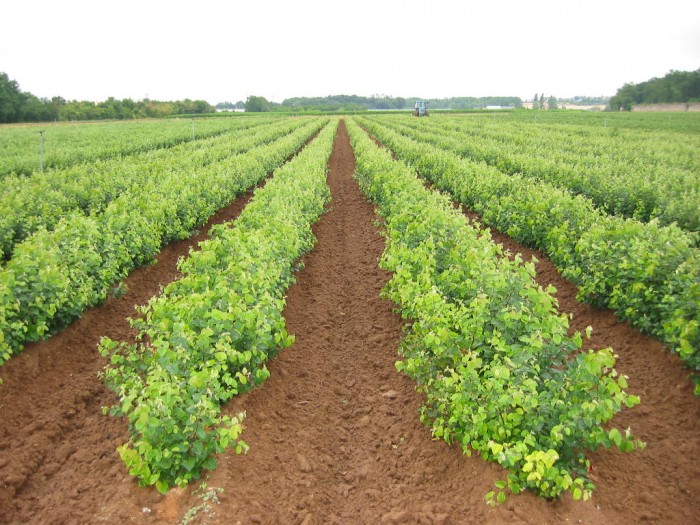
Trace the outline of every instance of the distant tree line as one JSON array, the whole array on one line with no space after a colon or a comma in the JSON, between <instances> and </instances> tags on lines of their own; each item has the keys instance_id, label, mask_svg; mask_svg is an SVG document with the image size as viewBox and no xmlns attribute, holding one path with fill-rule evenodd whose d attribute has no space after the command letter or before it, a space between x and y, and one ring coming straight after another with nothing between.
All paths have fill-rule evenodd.
<instances>
[{"instance_id":1,"label":"distant tree line","mask_svg":"<svg viewBox=\"0 0 700 525\"><path fill-rule=\"evenodd\" d=\"M286 99L281 103L276 103L259 96L249 96L244 105L246 112L275 111L354 111L377 110L412 110L415 100L425 100L430 109L479 109L489 106L513 107L518 108L522 107L522 100L518 97L460 97L437 99L426 99L419 97L406 98L402 97L376 96L367 97L355 95L335 95L323 97L298 97Z\"/></svg>"},{"instance_id":2,"label":"distant tree line","mask_svg":"<svg viewBox=\"0 0 700 525\"><path fill-rule=\"evenodd\" d=\"M423 99L417 97L407 99L407 105L402 109L413 108L414 100L426 100L428 107L435 109L450 109L454 110L469 109L482 109L489 106L511 107L516 108L522 108L522 101L520 97L458 97L435 99Z\"/></svg>"},{"instance_id":3,"label":"distant tree line","mask_svg":"<svg viewBox=\"0 0 700 525\"><path fill-rule=\"evenodd\" d=\"M700 102L700 69L693 71L671 71L662 78L654 78L638 84L628 83L618 90L616 94L610 101L610 106L613 111L624 110L630 111L634 105L643 104L678 103Z\"/></svg>"},{"instance_id":4,"label":"distant tree line","mask_svg":"<svg viewBox=\"0 0 700 525\"><path fill-rule=\"evenodd\" d=\"M28 92L21 91L17 82L9 78L7 74L0 72L0 123L110 119L157 118L178 114L197 114L214 112L215 108L204 100L159 101L146 99L137 101L128 98L120 100L112 97L102 102L80 101L70 101L61 97L39 98Z\"/></svg>"}]
</instances>

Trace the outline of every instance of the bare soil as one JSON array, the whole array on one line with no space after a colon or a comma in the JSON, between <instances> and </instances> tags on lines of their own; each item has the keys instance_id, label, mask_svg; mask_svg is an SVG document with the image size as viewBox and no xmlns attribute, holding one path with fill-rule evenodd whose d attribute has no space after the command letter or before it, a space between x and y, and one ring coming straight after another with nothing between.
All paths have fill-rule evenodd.
<instances>
[{"instance_id":1,"label":"bare soil","mask_svg":"<svg viewBox=\"0 0 700 525\"><path fill-rule=\"evenodd\" d=\"M0 523L180 523L186 515L192 523L287 523L308 525L316 523L534 524L551 523L627 524L642 523L695 523L698 519L696 495L700 492L700 404L678 359L664 351L662 345L617 320L611 312L595 310L575 301L576 288L562 278L546 258L493 231L494 239L526 259L537 256L537 281L555 286L562 311L573 314L572 330L593 326L592 347L612 346L619 356L617 370L630 376L630 391L641 396L643 404L616 416L615 425L628 427L649 444L645 450L628 454L603 450L592 453L597 490L589 502L575 502L567 497L549 503L529 493L509 497L505 504L492 510L482 498L504 474L501 468L432 438L429 429L417 420L422 399L411 381L393 368L403 325L390 302L379 299L379 292L390 276L376 267L384 246L371 205L366 202L352 177L355 159L342 122L328 167L333 202L314 229L318 240L288 294L285 316L290 333L296 334L296 342L268 364L272 376L261 386L224 407L228 414L246 410L243 438L252 448L246 456L228 452L219 456L219 468L208 474L206 491L195 485L162 496L152 489L141 489L127 473L114 448L128 439L125 421L101 415L101 407L116 400L96 376L105 363L95 349L100 336L125 339L133 336L126 318L179 274L174 263L204 236L167 247L152 266L135 271L127 280L128 294L87 312L83 318L49 340L32 346L0 368L5 384L0 387ZM246 201L240 198L211 222L234 218Z\"/></svg>"}]
</instances>

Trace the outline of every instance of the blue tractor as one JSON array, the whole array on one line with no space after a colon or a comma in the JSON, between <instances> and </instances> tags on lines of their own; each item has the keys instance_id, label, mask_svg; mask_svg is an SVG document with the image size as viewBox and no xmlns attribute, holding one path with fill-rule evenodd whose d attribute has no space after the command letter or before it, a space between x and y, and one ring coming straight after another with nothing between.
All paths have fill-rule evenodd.
<instances>
[{"instance_id":1,"label":"blue tractor","mask_svg":"<svg viewBox=\"0 0 700 525\"><path fill-rule=\"evenodd\" d=\"M426 106L426 102L424 101L416 101L414 105L413 115L419 117L424 116L428 117L428 112Z\"/></svg>"}]
</instances>

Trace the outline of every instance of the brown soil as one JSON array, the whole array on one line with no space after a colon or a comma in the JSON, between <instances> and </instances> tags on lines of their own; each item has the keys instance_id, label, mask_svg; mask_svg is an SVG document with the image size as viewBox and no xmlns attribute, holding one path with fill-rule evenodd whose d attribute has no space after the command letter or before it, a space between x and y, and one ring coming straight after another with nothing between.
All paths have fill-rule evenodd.
<instances>
[{"instance_id":1,"label":"brown soil","mask_svg":"<svg viewBox=\"0 0 700 525\"><path fill-rule=\"evenodd\" d=\"M664 352L660 344L643 336L607 312L596 311L575 302L575 287L564 281L545 258L538 255L538 281L557 286L562 311L573 313L572 327L579 330L594 326L593 347L613 346L619 355L617 370L630 376L630 390L642 397L642 405L615 417L616 426L629 426L649 444L646 450L629 454L601 450L592 455L598 488L589 502L573 502L569 497L550 503L528 493L510 497L504 505L491 510L482 498L504 474L497 465L463 455L458 448L432 439L429 430L417 420L421 397L410 380L394 370L402 324L389 302L379 299L379 292L389 275L376 267L384 243L374 224L376 217L353 181L354 157L342 122L330 163L331 207L314 228L318 241L289 292L285 314L290 332L296 334L296 343L268 364L272 376L260 387L225 407L226 412L247 411L243 439L252 447L248 455L222 454L218 469L208 474L207 490L218 490L218 502L205 498L195 485L160 496L152 489L139 489L113 450L127 438L125 422L101 415L100 407L115 400L96 376L104 363L95 350L101 335L124 339L132 336L126 317L134 314L133 305L145 303L163 285L178 276L174 261L199 239L166 248L156 265L136 271L128 280L129 294L87 312L81 320L48 341L32 346L0 368L5 384L0 389L0 523L178 523L189 512L195 523L451 523L455 524L558 523L692 523L697 517L695 495L700 492L700 406L677 359ZM494 233L507 248L528 258L534 253ZM228 208L224 215L234 217L237 211Z\"/></svg>"}]
</instances>

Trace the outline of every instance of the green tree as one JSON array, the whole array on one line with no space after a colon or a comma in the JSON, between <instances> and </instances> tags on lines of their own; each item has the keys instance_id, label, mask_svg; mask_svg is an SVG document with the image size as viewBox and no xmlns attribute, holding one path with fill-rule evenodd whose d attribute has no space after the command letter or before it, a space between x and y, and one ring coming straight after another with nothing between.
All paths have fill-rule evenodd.
<instances>
[{"instance_id":1,"label":"green tree","mask_svg":"<svg viewBox=\"0 0 700 525\"><path fill-rule=\"evenodd\" d=\"M700 101L700 69L687 72L672 70L662 78L654 78L638 84L625 83L610 100L610 106L612 110L631 110L632 106L639 104L668 103L686 103Z\"/></svg>"},{"instance_id":2,"label":"green tree","mask_svg":"<svg viewBox=\"0 0 700 525\"><path fill-rule=\"evenodd\" d=\"M18 83L14 80L10 80L6 73L0 73L0 123L8 123L21 121L22 109L25 100L24 94L20 91Z\"/></svg>"},{"instance_id":3,"label":"green tree","mask_svg":"<svg viewBox=\"0 0 700 525\"><path fill-rule=\"evenodd\" d=\"M552 96L550 96L547 101L547 109L551 110L555 110L558 109L558 103L556 97Z\"/></svg>"},{"instance_id":4,"label":"green tree","mask_svg":"<svg viewBox=\"0 0 700 525\"><path fill-rule=\"evenodd\" d=\"M245 105L245 112L263 112L270 111L271 106L268 100L264 97L251 95L247 99Z\"/></svg>"},{"instance_id":5,"label":"green tree","mask_svg":"<svg viewBox=\"0 0 700 525\"><path fill-rule=\"evenodd\" d=\"M40 99L34 95L28 92L22 92L17 81L11 80L6 73L0 73L0 123L21 122L56 120L57 115L48 99Z\"/></svg>"}]
</instances>

